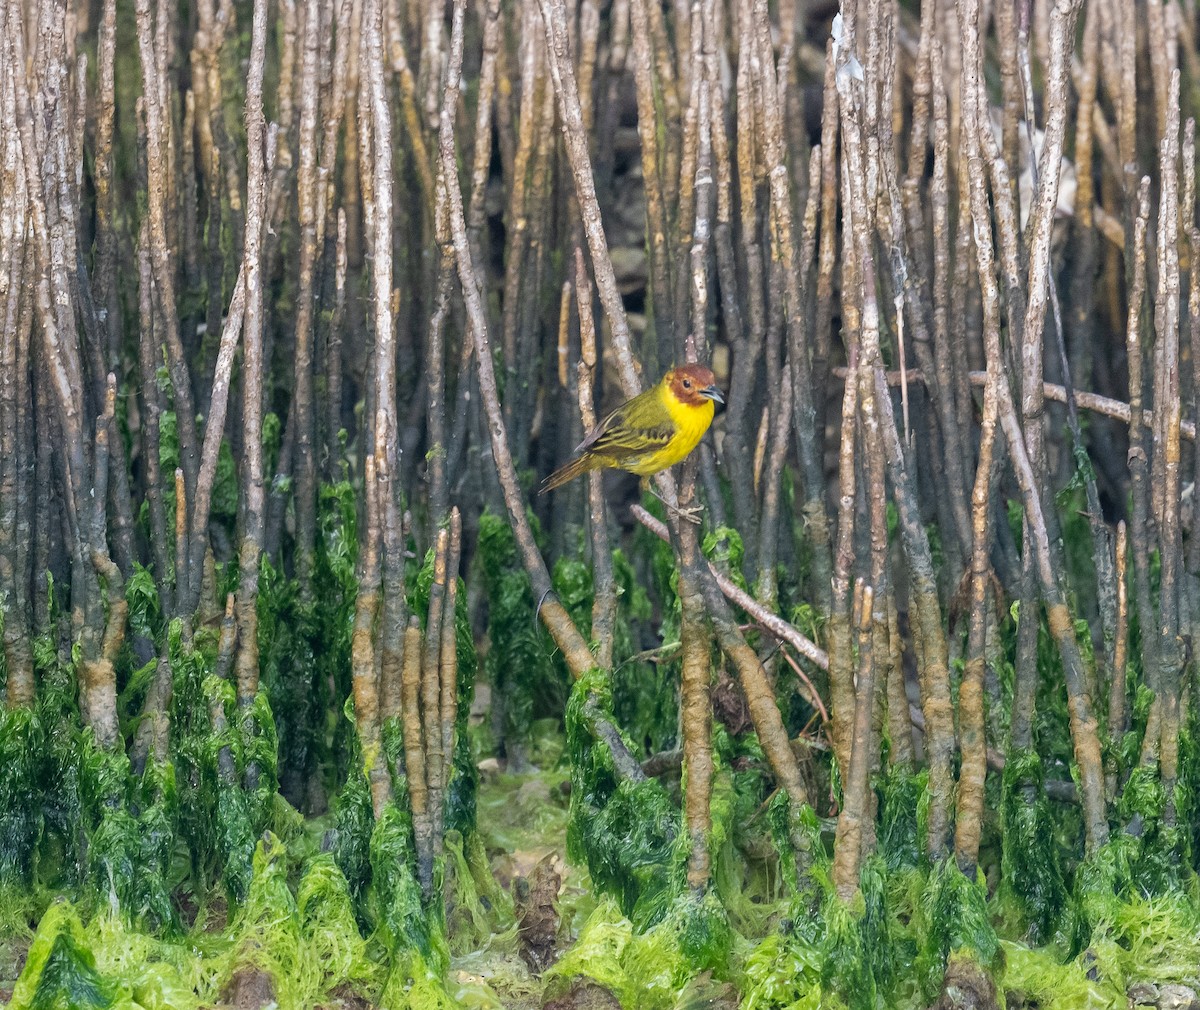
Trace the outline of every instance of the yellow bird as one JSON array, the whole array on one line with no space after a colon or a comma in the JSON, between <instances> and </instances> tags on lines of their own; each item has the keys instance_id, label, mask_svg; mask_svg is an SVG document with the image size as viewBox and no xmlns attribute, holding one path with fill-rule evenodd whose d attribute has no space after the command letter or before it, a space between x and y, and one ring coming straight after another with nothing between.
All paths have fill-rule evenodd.
<instances>
[{"instance_id":1,"label":"yellow bird","mask_svg":"<svg viewBox=\"0 0 1200 1010\"><path fill-rule=\"evenodd\" d=\"M546 478L540 493L554 489L587 472L599 469L622 469L641 477L647 487L649 477L683 460L698 444L713 420L716 403L725 403L711 370L695 363L668 370L657 385L633 398L611 412L592 429L576 449L578 456Z\"/></svg>"}]
</instances>

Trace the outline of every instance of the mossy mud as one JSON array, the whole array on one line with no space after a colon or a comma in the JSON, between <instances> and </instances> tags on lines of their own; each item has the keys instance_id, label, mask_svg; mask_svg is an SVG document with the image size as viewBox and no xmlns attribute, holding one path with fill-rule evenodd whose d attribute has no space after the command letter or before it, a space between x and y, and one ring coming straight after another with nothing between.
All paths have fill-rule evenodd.
<instances>
[{"instance_id":1,"label":"mossy mud","mask_svg":"<svg viewBox=\"0 0 1200 1010\"><path fill-rule=\"evenodd\" d=\"M553 719L528 724L525 756L541 768L514 775L492 756L481 758L473 827L450 830L435 874L442 903L425 902L413 873L412 822L401 795L367 831L361 856L349 842L357 805L365 827L372 817L365 790L345 789L333 813L306 820L279 795L266 805L246 877L224 875L205 889L189 871L190 854L181 837L154 840L155 803L117 828L101 822L92 838L91 871L74 886L5 889L0 907L0 990L10 1008L302 1008L369 1007L480 1010L603 1007L654 1010L714 1008L864 1010L959 1006L1115 1010L1132 1004L1178 1006L1200 982L1200 896L1185 865L1155 873L1153 890L1132 887L1159 850L1153 836L1120 835L1092 859L1071 863L1052 819L1024 828L1000 803L996 840L1020 839L1000 856L1000 886L966 878L952 861L931 866L917 854L924 776L892 772L875 784L882 817L878 851L863 865L859 891L846 902L830 882L831 822L806 809L798 814L813 856L803 879L790 872L786 800L763 792L742 745L720 729L715 740L719 767L713 801L714 886L701 896L685 883L677 780L618 781L607 748L584 731L584 705L612 712L607 677L580 680L570 695L565 734ZM146 785L163 804L169 782L149 768ZM123 869L113 869L101 852L131 852ZM1004 789L1037 771L1027 764L1006 777ZM1053 818L1045 802L1026 816ZM142 882L122 891L120 874ZM481 730L487 714L477 705L474 720ZM85 739L80 754L95 761Z\"/></svg>"},{"instance_id":2,"label":"mossy mud","mask_svg":"<svg viewBox=\"0 0 1200 1010\"><path fill-rule=\"evenodd\" d=\"M869 1010L975 1006L1063 1010L1173 1004L1200 986L1200 904L1190 826L1197 782L1196 725L1181 732L1180 775L1170 796L1133 747L1150 714L1136 683L1129 736L1111 757L1125 779L1109 843L1089 856L1079 850L1079 809L1063 788L1047 793L1045 766L1070 767L1057 749L1069 722L1053 650L1041 650L1043 752L1011 752L1002 774L991 778L980 863L968 877L953 858L928 858L928 772L885 761L872 780L876 839L852 889L838 889L833 862L841 777L819 750L806 767L819 807L796 807L769 783L766 758L747 719L723 710L713 723L709 887L695 890L686 878L691 842L682 825L687 775L676 756L679 610L669 548L650 541L639 572L617 554L614 568L623 582L613 674L595 669L572 682L536 619L529 579L511 570L512 532L485 516L471 578L482 572L489 611L478 659L465 590L457 593L451 626L460 672L444 827L428 883L421 882L417 802L411 794L402 721L385 719L380 744L393 790L376 808L350 686L353 501L344 485L323 493L317 571L335 591L324 609L302 605L292 581L264 565L259 601L263 688L244 706L220 675L217 634L204 628L187 642L181 623L135 607L139 628L164 642L173 680L171 746L164 761L101 748L79 723L73 659L40 640L36 656L43 687L34 709L1 712L0 992L11 1008L384 1008L701 1010ZM562 562L555 571L555 589L585 629L594 595L587 566ZM434 551L409 558L407 607L422 615L438 595ZM813 710L793 697L797 682L780 676L776 688L790 731L803 739ZM287 706L303 669L341 715L327 720L320 705ZM123 657L121 709L130 713L155 664L139 667ZM277 770L282 755L310 770L305 789L282 788ZM1011 685L1001 655L998 719L1007 719ZM740 542L729 532L704 544L707 554ZM648 628L652 596L660 607L658 631ZM489 702L503 691L511 703L498 713ZM331 806L313 811L312 798L329 793ZM144 588L134 579L126 592L135 603ZM1016 647L1010 623L1002 647Z\"/></svg>"},{"instance_id":3,"label":"mossy mud","mask_svg":"<svg viewBox=\"0 0 1200 1010\"><path fill-rule=\"evenodd\" d=\"M365 918L333 856L320 850L321 820L300 828L294 812L278 811L288 843L269 830L256 845L246 902L234 908L219 890L202 900L176 895L179 919L171 929L151 931L118 911L46 895L4 896L0 990L11 1008L123 1008L313 1007L512 1008L619 1006L625 1008L918 1008L936 1002L946 960L979 966L995 988L992 1005L1062 1009L1126 1007L1128 994L1144 999L1163 991L1171 999L1200 983L1200 922L1195 895L1180 891L1130 901L1079 899L1098 920L1087 948L1074 954L1066 936L1040 947L1003 936L1004 903L951 867L887 869L883 856L865 866L860 899L845 905L815 877L817 891L789 898L761 867L757 887L725 893L726 886L746 888L746 857L732 839L719 855L718 887L704 899L680 893L644 919L646 904L626 915L621 897L598 894L585 866L570 862L563 844L570 815L566 773L551 770L519 776L486 773L480 791L479 833L469 845L452 835L445 850L446 920L424 917L385 886L373 891L368 905L393 910ZM532 968L529 895L549 878L552 911L548 961ZM378 848L387 847L387 819L376 830ZM748 833L741 845L761 843Z\"/></svg>"}]
</instances>

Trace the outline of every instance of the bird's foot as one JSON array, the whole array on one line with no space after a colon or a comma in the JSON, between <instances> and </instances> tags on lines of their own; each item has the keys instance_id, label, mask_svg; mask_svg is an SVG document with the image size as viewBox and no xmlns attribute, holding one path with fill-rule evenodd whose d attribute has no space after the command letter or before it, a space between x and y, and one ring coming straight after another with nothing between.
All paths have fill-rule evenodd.
<instances>
[{"instance_id":1,"label":"bird's foot","mask_svg":"<svg viewBox=\"0 0 1200 1010\"><path fill-rule=\"evenodd\" d=\"M701 521L699 517L704 510L703 505L681 506L667 500L646 482L645 486L648 491L662 503L670 514L674 515L677 519L691 523L695 525L700 525Z\"/></svg>"},{"instance_id":2,"label":"bird's foot","mask_svg":"<svg viewBox=\"0 0 1200 1010\"><path fill-rule=\"evenodd\" d=\"M703 506L699 505L684 507L675 506L667 504L668 510L674 514L679 519L697 525L701 524L700 514L704 511Z\"/></svg>"}]
</instances>

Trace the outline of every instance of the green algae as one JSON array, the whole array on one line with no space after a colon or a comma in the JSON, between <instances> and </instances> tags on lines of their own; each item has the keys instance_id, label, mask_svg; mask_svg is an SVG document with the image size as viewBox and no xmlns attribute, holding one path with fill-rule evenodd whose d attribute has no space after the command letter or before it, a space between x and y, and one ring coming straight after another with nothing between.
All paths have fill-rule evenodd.
<instances>
[{"instance_id":1,"label":"green algae","mask_svg":"<svg viewBox=\"0 0 1200 1010\"><path fill-rule=\"evenodd\" d=\"M892 871L924 865L928 801L927 785L928 773L924 770L916 773L890 765L877 782L880 810L880 821L878 831L878 849L885 861L888 869Z\"/></svg>"},{"instance_id":2,"label":"green algae","mask_svg":"<svg viewBox=\"0 0 1200 1010\"><path fill-rule=\"evenodd\" d=\"M102 1008L116 1010L192 1010L213 1003L239 972L253 969L268 974L280 1010L302 1010L325 1000L334 989L347 985L369 994L382 984L382 967L367 956L367 945L355 924L348 887L329 855L316 856L304 866L294 897L288 880L296 869L287 848L269 833L256 846L253 864L254 875L244 904L227 927L217 933L207 931L200 920L187 934L158 936L130 924L128 918L104 909L85 922L78 907L62 899L51 905L43 915L9 1006L15 1010Z\"/></svg>"},{"instance_id":3,"label":"green algae","mask_svg":"<svg viewBox=\"0 0 1200 1010\"><path fill-rule=\"evenodd\" d=\"M32 880L36 847L43 830L39 776L43 741L42 726L36 710L0 707L0 885L9 886L28 885Z\"/></svg>"},{"instance_id":4,"label":"green algae","mask_svg":"<svg viewBox=\"0 0 1200 1010\"><path fill-rule=\"evenodd\" d=\"M819 861L812 875L815 892L792 899L792 916L780 923L780 930L761 939L745 952L741 967L742 1007L754 1010L788 1010L829 1007L844 1010L875 1010L882 998L887 1006L908 1006L910 1001L896 998L901 985L910 982L901 969L912 962L902 955L901 929L890 906L884 863L880 857L871 857L862 868L860 890L851 902L844 901L834 892L823 861Z\"/></svg>"},{"instance_id":5,"label":"green algae","mask_svg":"<svg viewBox=\"0 0 1200 1010\"><path fill-rule=\"evenodd\" d=\"M297 580L289 579L265 557L261 568L257 609L260 681L268 698L278 739L278 765L288 770L284 784L286 794L297 802L302 798L309 776L316 773L324 747L326 728L325 714L330 704L328 678L322 677L316 663L316 655L323 647L323 631L317 613L328 604L302 600Z\"/></svg>"},{"instance_id":6,"label":"green algae","mask_svg":"<svg viewBox=\"0 0 1200 1010\"><path fill-rule=\"evenodd\" d=\"M1001 809L1001 880L997 901L1011 914L1018 935L1024 934L1034 946L1049 941L1062 926L1062 917L1070 911L1069 898L1048 802L1044 794L1042 764L1037 754L1031 751L1009 751L1003 775Z\"/></svg>"},{"instance_id":7,"label":"green algae","mask_svg":"<svg viewBox=\"0 0 1200 1010\"><path fill-rule=\"evenodd\" d=\"M9 1005L10 1010L92 1010L107 1010L118 1006L118 988L97 971L94 954L89 949L77 916L67 903L59 902L49 908L42 919L42 924L29 949L24 971L18 981Z\"/></svg>"},{"instance_id":8,"label":"green algae","mask_svg":"<svg viewBox=\"0 0 1200 1010\"><path fill-rule=\"evenodd\" d=\"M583 927L576 942L543 977L545 1000L565 993L577 977L587 977L614 994L625 1010L672 1010L688 983L700 972L711 969L716 977L725 977L729 970L733 938L719 901L712 895L701 899L690 895L678 899L657 925L639 932L613 899L602 899Z\"/></svg>"},{"instance_id":9,"label":"green algae","mask_svg":"<svg viewBox=\"0 0 1200 1010\"><path fill-rule=\"evenodd\" d=\"M620 725L649 753L666 750L675 745L678 734L677 663L669 662L648 662L641 658L642 650L649 644L673 645L678 639L660 638L658 630L651 623L654 612L650 598L624 552L618 549L612 552L613 576L617 594L617 615L613 635L613 711Z\"/></svg>"},{"instance_id":10,"label":"green algae","mask_svg":"<svg viewBox=\"0 0 1200 1010\"><path fill-rule=\"evenodd\" d=\"M933 995L940 986L945 967L951 957L969 958L986 971L995 971L1002 963L999 942L989 914L986 887L981 879L971 880L964 875L952 858L946 858L930 870L920 902L918 930L919 944L916 957L915 969L927 995Z\"/></svg>"},{"instance_id":11,"label":"green algae","mask_svg":"<svg viewBox=\"0 0 1200 1010\"><path fill-rule=\"evenodd\" d=\"M517 928L511 894L499 886L488 863L482 839L476 832L464 837L457 832L448 832L445 841L445 856L446 934L451 957L463 957L473 951L495 946L515 953Z\"/></svg>"},{"instance_id":12,"label":"green algae","mask_svg":"<svg viewBox=\"0 0 1200 1010\"><path fill-rule=\"evenodd\" d=\"M1064 964L1046 950L1034 949L1013 941L1000 941L1006 963L1001 979L1002 987L1027 1002L1036 1000L1036 1005L1044 1010L1124 1010L1128 1003L1124 991L1108 980L1098 980L1089 976L1089 969L1082 955Z\"/></svg>"},{"instance_id":13,"label":"green algae","mask_svg":"<svg viewBox=\"0 0 1200 1010\"><path fill-rule=\"evenodd\" d=\"M378 967L367 959L367 944L360 935L354 913L349 886L330 853L320 853L308 862L297 890L296 903L301 933L308 938L309 950L331 981L343 980L366 983L378 974Z\"/></svg>"},{"instance_id":14,"label":"green algae","mask_svg":"<svg viewBox=\"0 0 1200 1010\"><path fill-rule=\"evenodd\" d=\"M370 904L378 936L389 952L414 951L435 970L444 970L449 959L439 901L426 908L415 874L416 861L411 814L395 800L386 806L371 835L370 860L372 875ZM435 880L434 893L440 897L441 889Z\"/></svg>"},{"instance_id":15,"label":"green algae","mask_svg":"<svg viewBox=\"0 0 1200 1010\"><path fill-rule=\"evenodd\" d=\"M746 957L744 965L744 994L740 1010L818 1010L824 1006L834 1010L837 1004L824 1000L820 984L822 961L821 953L814 946L797 942L780 934L766 936Z\"/></svg>"},{"instance_id":16,"label":"green algae","mask_svg":"<svg viewBox=\"0 0 1200 1010\"><path fill-rule=\"evenodd\" d=\"M602 671L592 671L577 681L567 706L566 727L571 763L570 819L566 830L568 856L587 865L592 881L602 893L614 895L621 910L642 927L660 919L675 889L680 862L675 842L680 826L680 812L659 782L653 779L635 780L619 777L611 749L593 735L590 708L611 719L612 701L610 679Z\"/></svg>"},{"instance_id":17,"label":"green algae","mask_svg":"<svg viewBox=\"0 0 1200 1010\"><path fill-rule=\"evenodd\" d=\"M477 550L488 602L488 633L490 641L485 668L496 699L503 698L505 738L516 744L523 742L528 735L531 724L538 715L560 712L567 693L566 669L555 662L553 646L537 619L535 601L528 576L520 562L514 536L506 518L486 512L481 516Z\"/></svg>"}]
</instances>

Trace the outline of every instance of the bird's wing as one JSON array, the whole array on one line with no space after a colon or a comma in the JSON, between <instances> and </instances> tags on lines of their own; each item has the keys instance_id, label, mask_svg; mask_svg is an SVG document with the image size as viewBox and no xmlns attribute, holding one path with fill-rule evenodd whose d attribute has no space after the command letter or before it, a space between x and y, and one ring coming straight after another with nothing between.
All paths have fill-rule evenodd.
<instances>
[{"instance_id":1,"label":"bird's wing","mask_svg":"<svg viewBox=\"0 0 1200 1010\"><path fill-rule=\"evenodd\" d=\"M592 429L577 448L575 452L588 452L619 460L659 449L666 445L675 434L674 426L668 421L649 427L630 425L629 420L630 404L625 404L608 415Z\"/></svg>"}]
</instances>

